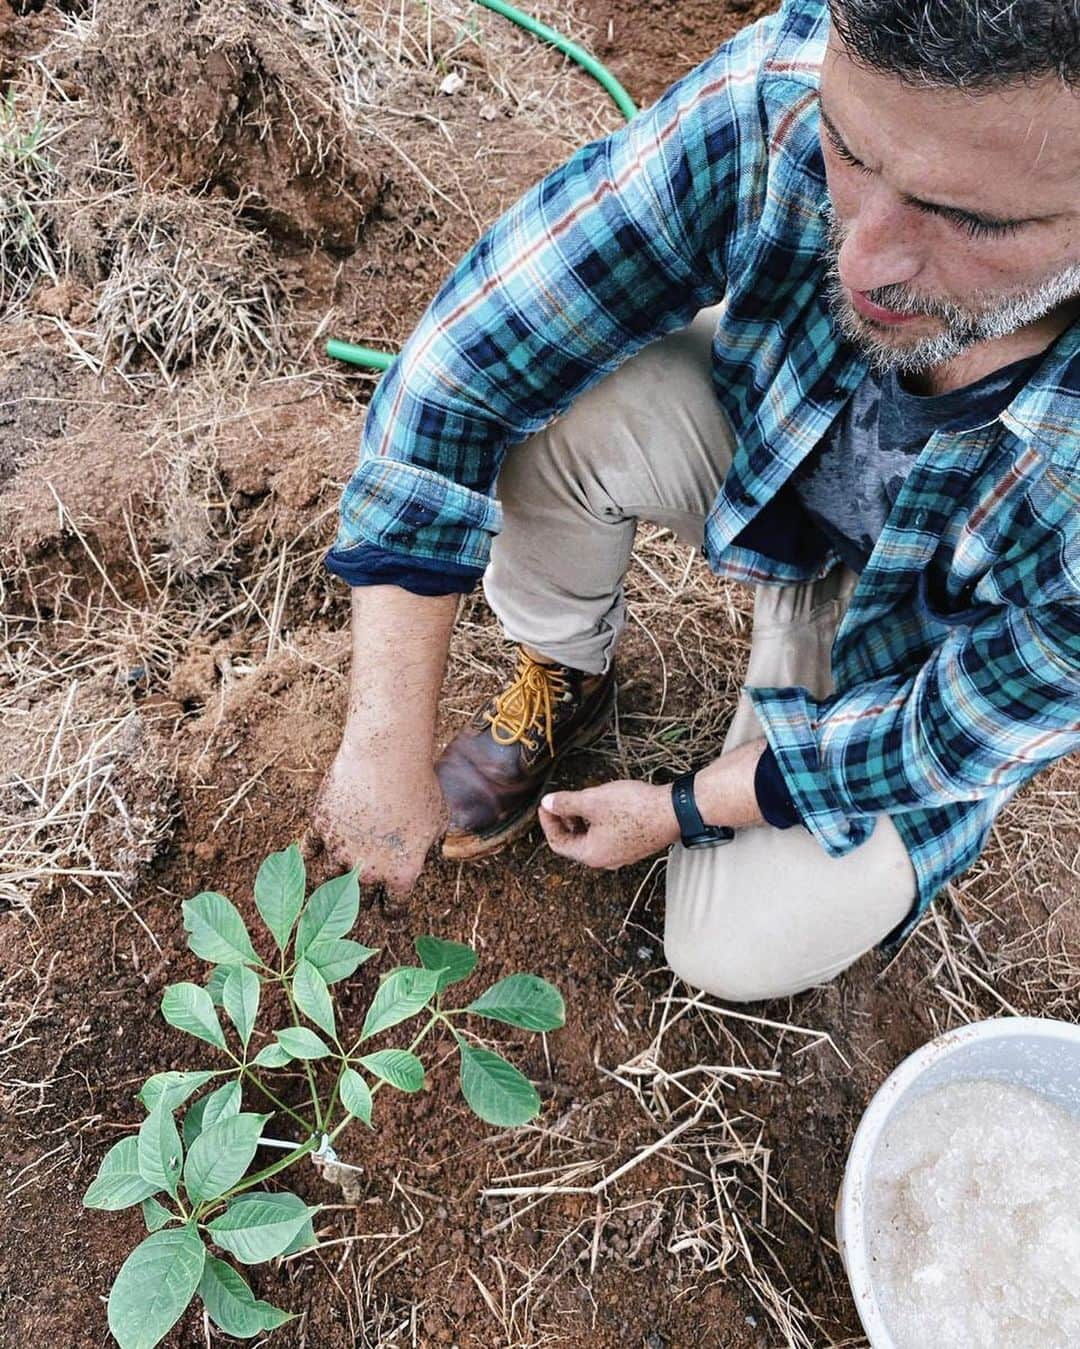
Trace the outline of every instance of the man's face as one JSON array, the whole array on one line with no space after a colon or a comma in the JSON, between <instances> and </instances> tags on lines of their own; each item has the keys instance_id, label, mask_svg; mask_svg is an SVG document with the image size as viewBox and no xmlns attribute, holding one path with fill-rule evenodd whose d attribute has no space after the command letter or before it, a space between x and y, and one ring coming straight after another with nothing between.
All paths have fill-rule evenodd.
<instances>
[{"instance_id":1,"label":"man's face","mask_svg":"<svg viewBox=\"0 0 1080 1349\"><path fill-rule=\"evenodd\" d=\"M1001 338L1080 298L1080 96L1054 80L971 96L960 91L911 86L852 61L834 31L829 40L821 78L821 137L830 196L830 298L840 329L880 367L919 372L941 364L977 343Z\"/></svg>"}]
</instances>

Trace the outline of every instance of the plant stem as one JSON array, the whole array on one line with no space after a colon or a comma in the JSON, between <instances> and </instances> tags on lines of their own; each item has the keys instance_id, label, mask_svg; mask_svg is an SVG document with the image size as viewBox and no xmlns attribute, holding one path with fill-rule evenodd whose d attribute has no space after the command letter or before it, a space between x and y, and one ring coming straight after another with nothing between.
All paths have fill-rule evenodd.
<instances>
[{"instance_id":1,"label":"plant stem","mask_svg":"<svg viewBox=\"0 0 1080 1349\"><path fill-rule=\"evenodd\" d=\"M287 1156L275 1163L252 1175L247 1176L240 1182L210 1202L214 1207L245 1191L292 1165L317 1148L321 1140L321 1136L312 1135L305 1143L298 1145L296 1149ZM202 1217L202 1212L196 1216Z\"/></svg>"},{"instance_id":2,"label":"plant stem","mask_svg":"<svg viewBox=\"0 0 1080 1349\"><path fill-rule=\"evenodd\" d=\"M308 1133L312 1132L312 1125L295 1111L284 1103L272 1092L268 1089L252 1070L250 1066L245 1064L242 1069L242 1075L247 1077L253 1085L281 1110L288 1115Z\"/></svg>"},{"instance_id":3,"label":"plant stem","mask_svg":"<svg viewBox=\"0 0 1080 1349\"><path fill-rule=\"evenodd\" d=\"M335 1107L339 1096L340 1086L345 1069L349 1066L347 1057L343 1054L341 1059L341 1063L324 1117L324 1128L329 1129ZM347 1114L346 1121L350 1118Z\"/></svg>"},{"instance_id":4,"label":"plant stem","mask_svg":"<svg viewBox=\"0 0 1080 1349\"><path fill-rule=\"evenodd\" d=\"M429 1006L428 1009L431 1015L431 1019L408 1048L413 1049L427 1034L436 1020L443 1019L449 1015ZM346 1057L350 1059L354 1056L363 1039L361 1035L347 1052Z\"/></svg>"},{"instance_id":5,"label":"plant stem","mask_svg":"<svg viewBox=\"0 0 1080 1349\"><path fill-rule=\"evenodd\" d=\"M323 1131L323 1115L319 1100L313 1071L309 1060L303 1060L305 1073L308 1081L310 1098L313 1106L317 1130ZM294 1024L298 1029L301 1024L300 1019L290 986L286 980L283 985L290 1008Z\"/></svg>"},{"instance_id":6,"label":"plant stem","mask_svg":"<svg viewBox=\"0 0 1080 1349\"><path fill-rule=\"evenodd\" d=\"M450 1025L444 1014L429 1008L431 1012L430 1020L417 1035L408 1047L410 1052L414 1050L428 1034L436 1023L442 1021ZM347 1114L345 1118L339 1123L334 1128L328 1135L332 1142L351 1121L353 1117ZM327 1116L328 1121L335 1102L341 1078L339 1073L338 1082L335 1086ZM387 1084L383 1079L378 1079L371 1088L372 1098L382 1086ZM361 1042L358 1038L346 1059L354 1053Z\"/></svg>"}]
</instances>

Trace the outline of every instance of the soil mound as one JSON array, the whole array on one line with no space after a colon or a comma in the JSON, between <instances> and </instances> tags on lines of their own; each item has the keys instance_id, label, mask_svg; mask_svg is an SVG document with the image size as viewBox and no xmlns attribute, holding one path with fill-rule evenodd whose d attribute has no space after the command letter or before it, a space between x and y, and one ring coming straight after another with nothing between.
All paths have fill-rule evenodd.
<instances>
[{"instance_id":1,"label":"soil mound","mask_svg":"<svg viewBox=\"0 0 1080 1349\"><path fill-rule=\"evenodd\" d=\"M67 361L52 350L43 347L14 353L0 364L0 486L9 479L40 442L54 440L63 432L67 413L65 394L68 382Z\"/></svg>"},{"instance_id":2,"label":"soil mound","mask_svg":"<svg viewBox=\"0 0 1080 1349\"><path fill-rule=\"evenodd\" d=\"M210 5L198 0L106 0L97 10L95 45L84 73L95 102L104 112L143 184L225 194L273 234L334 249L351 250L387 183L379 150L362 144L350 130L338 91L301 28L301 15L254 0L228 0Z\"/></svg>"}]
</instances>

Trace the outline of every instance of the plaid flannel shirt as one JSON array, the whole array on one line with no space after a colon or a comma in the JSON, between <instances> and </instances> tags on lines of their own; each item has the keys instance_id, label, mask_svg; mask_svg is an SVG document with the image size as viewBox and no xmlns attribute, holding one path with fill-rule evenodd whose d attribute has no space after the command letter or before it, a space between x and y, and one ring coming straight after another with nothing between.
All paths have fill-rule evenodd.
<instances>
[{"instance_id":1,"label":"plaid flannel shirt","mask_svg":"<svg viewBox=\"0 0 1080 1349\"><path fill-rule=\"evenodd\" d=\"M421 567L479 576L501 518L492 490L504 450L548 423L633 352L726 298L712 348L715 391L733 426L739 448L706 522L704 554L715 573L759 584L814 579L838 563L835 554L804 546L791 506L790 474L820 441L867 368L831 323L823 288L825 182L816 93L828 22L824 0L788 0L779 12L738 33L619 131L584 146L522 196L474 245L449 275L373 396L364 425L360 463L343 496L340 532L329 559L399 558ZM1055 341L1025 387L996 419L972 430L937 432L916 460L852 598L833 647L834 695L816 700L803 687L748 690L802 820L829 855L840 856L868 839L878 813L889 813L910 852L918 882L918 901L892 939L903 940L942 884L978 857L999 807L1036 771L1080 745L1080 468L1077 437L1080 323Z\"/></svg>"}]
</instances>

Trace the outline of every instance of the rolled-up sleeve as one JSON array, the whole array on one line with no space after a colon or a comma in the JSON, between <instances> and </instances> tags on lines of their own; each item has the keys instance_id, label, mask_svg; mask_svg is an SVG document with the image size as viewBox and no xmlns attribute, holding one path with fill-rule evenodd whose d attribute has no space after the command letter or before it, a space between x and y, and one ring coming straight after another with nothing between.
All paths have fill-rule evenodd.
<instances>
[{"instance_id":1,"label":"rolled-up sleeve","mask_svg":"<svg viewBox=\"0 0 1080 1349\"><path fill-rule=\"evenodd\" d=\"M895 814L990 796L1020 785L1045 765L1080 747L1080 605L1061 603L1030 608L1001 608L970 627L954 629L913 677L880 678L817 701L804 688L747 688L800 817L830 855L841 856L869 838L876 813Z\"/></svg>"},{"instance_id":2,"label":"rolled-up sleeve","mask_svg":"<svg viewBox=\"0 0 1080 1349\"><path fill-rule=\"evenodd\" d=\"M474 245L451 272L375 390L364 422L358 468L345 489L332 557L348 562L350 551L371 547L389 554L482 570L501 520L492 492L506 448L545 427L585 390L647 343L689 322L698 311L722 297L729 260L756 219L745 194L760 188L766 156L756 89L772 21L762 20L720 48L624 127L583 147L521 197Z\"/></svg>"}]
</instances>

